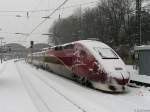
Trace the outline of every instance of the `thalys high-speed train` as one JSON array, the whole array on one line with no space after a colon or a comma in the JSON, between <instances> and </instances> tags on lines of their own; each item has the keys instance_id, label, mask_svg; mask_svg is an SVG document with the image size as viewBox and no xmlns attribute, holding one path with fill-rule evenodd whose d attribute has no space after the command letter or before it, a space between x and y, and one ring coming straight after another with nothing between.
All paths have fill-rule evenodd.
<instances>
[{"instance_id":1,"label":"thalys high-speed train","mask_svg":"<svg viewBox=\"0 0 150 112\"><path fill-rule=\"evenodd\" d=\"M80 40L82 41L78 41L66 44L60 45L45 49L43 49L43 51L31 54L28 55L27 61L37 66L42 67L50 71L55 73L75 80L83 84L90 85L95 88L98 89L106 91L115 92L121 92L125 91L125 86L128 84L129 80L129 74L127 71L124 63L114 50L107 45L101 42L92 40Z\"/></svg>"}]
</instances>

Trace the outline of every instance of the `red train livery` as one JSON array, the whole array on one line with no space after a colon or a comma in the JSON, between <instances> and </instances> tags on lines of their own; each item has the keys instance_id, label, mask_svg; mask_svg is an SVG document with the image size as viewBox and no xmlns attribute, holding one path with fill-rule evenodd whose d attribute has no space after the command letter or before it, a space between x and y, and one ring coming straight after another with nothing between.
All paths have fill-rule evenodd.
<instances>
[{"instance_id":1,"label":"red train livery","mask_svg":"<svg viewBox=\"0 0 150 112\"><path fill-rule=\"evenodd\" d=\"M45 49L44 48L42 52L33 53L28 55L27 61L39 67L42 67L48 70L57 74L65 76L65 77L73 79L81 83L86 85L90 85L95 88L98 89L106 91L115 92L121 92L125 91L126 85L128 84L129 80L129 74L127 71L124 63L114 50L107 45L103 43L98 41L88 40L80 40L82 41L78 41L66 44L60 45Z\"/></svg>"}]
</instances>

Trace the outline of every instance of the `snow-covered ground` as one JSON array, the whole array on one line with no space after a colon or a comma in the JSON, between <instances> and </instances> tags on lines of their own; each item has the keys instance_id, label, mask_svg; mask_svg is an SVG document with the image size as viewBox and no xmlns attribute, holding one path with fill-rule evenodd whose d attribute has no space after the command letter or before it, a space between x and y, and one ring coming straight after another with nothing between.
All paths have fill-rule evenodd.
<instances>
[{"instance_id":1,"label":"snow-covered ground","mask_svg":"<svg viewBox=\"0 0 150 112\"><path fill-rule=\"evenodd\" d=\"M146 75L139 75L138 70L139 69L135 69L132 65L128 65L127 68L127 69L130 73L130 79L133 80L141 82L148 83L150 84L150 76Z\"/></svg>"},{"instance_id":2,"label":"snow-covered ground","mask_svg":"<svg viewBox=\"0 0 150 112\"><path fill-rule=\"evenodd\" d=\"M146 89L142 87L140 88L132 88L128 87L128 91L123 94L111 94L85 87L72 81L56 75L36 68L28 64L23 61L13 62L14 61L9 61L0 66L0 112L129 112L146 111L150 111L150 92Z\"/></svg>"},{"instance_id":3,"label":"snow-covered ground","mask_svg":"<svg viewBox=\"0 0 150 112\"><path fill-rule=\"evenodd\" d=\"M36 109L34 104L32 100L30 99L29 95L24 86L17 70L13 61L9 61L11 62L5 62L2 64L0 64L0 112L37 112L37 109Z\"/></svg>"}]
</instances>

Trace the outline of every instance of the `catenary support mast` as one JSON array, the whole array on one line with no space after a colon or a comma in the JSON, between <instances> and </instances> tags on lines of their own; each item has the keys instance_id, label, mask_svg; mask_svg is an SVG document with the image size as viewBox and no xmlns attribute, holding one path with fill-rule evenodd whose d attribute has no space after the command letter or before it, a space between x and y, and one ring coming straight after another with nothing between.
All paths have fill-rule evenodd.
<instances>
[{"instance_id":1,"label":"catenary support mast","mask_svg":"<svg viewBox=\"0 0 150 112\"><path fill-rule=\"evenodd\" d=\"M141 45L142 44L142 40L141 27L141 6L142 0L136 0L136 30L135 43L137 45Z\"/></svg>"}]
</instances>

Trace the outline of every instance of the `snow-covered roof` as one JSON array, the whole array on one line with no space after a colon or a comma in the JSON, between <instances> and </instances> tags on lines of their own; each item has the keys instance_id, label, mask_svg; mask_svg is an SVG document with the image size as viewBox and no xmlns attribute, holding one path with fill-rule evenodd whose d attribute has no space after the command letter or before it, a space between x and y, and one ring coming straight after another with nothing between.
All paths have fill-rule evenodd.
<instances>
[{"instance_id":1,"label":"snow-covered roof","mask_svg":"<svg viewBox=\"0 0 150 112\"><path fill-rule=\"evenodd\" d=\"M109 46L99 41L89 40L80 40L82 41L77 41L80 43L86 46L87 47L98 47L105 48L109 48Z\"/></svg>"},{"instance_id":2,"label":"snow-covered roof","mask_svg":"<svg viewBox=\"0 0 150 112\"><path fill-rule=\"evenodd\" d=\"M144 50L150 50L150 45L142 45L140 46L135 46L134 49L135 51Z\"/></svg>"}]
</instances>

